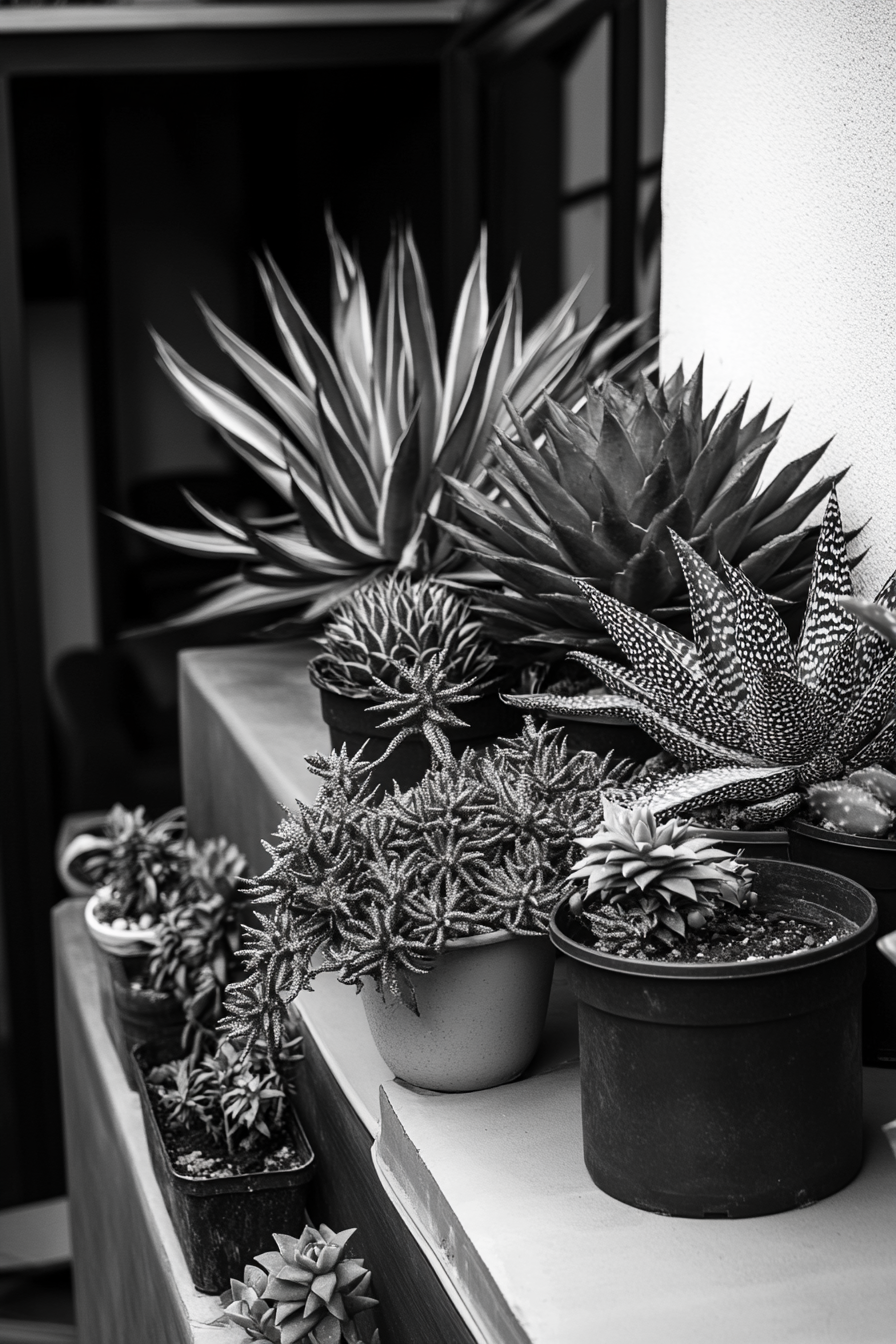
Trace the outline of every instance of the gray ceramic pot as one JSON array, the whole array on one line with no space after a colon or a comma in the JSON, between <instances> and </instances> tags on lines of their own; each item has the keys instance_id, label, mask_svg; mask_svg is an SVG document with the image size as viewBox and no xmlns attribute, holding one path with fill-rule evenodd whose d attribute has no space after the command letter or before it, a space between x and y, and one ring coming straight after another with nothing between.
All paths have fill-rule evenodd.
<instances>
[{"instance_id":1,"label":"gray ceramic pot","mask_svg":"<svg viewBox=\"0 0 896 1344\"><path fill-rule=\"evenodd\" d=\"M547 936L517 936L501 931L449 942L430 972L413 977L418 1009L417 1015L386 987L384 999L372 980L364 980L362 998L373 1038L382 1058L400 1079L419 1087L448 1092L479 1090L511 1081L527 1067L536 1051L545 1021L556 953Z\"/></svg>"}]
</instances>

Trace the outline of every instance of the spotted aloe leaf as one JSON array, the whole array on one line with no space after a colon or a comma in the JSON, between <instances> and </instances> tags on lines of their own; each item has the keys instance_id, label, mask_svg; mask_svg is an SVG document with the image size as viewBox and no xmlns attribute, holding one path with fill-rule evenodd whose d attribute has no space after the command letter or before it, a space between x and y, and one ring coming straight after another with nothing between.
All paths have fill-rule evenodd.
<instances>
[{"instance_id":1,"label":"spotted aloe leaf","mask_svg":"<svg viewBox=\"0 0 896 1344\"><path fill-rule=\"evenodd\" d=\"M760 776L718 773L703 801L767 802L762 816L785 815L802 788L889 757L896 743L896 578L883 587L884 602L871 607L875 627L863 639L856 616L867 609L841 592L852 583L836 495L831 495L813 569L808 612L797 653L770 601L737 569L723 560L721 580L680 536L673 539L690 593L694 645L604 593L587 591L593 610L632 665L624 668L601 655L573 654L601 678L611 694L578 697L565 708L563 696L526 696L523 705L561 718L612 713L637 724L692 771L710 767L754 767ZM772 781L761 796L755 792L758 777ZM686 792L692 785L685 779L674 784Z\"/></svg>"},{"instance_id":2,"label":"spotted aloe leaf","mask_svg":"<svg viewBox=\"0 0 896 1344\"><path fill-rule=\"evenodd\" d=\"M693 772L666 782L655 792L644 797L660 820L663 816L688 815L695 809L736 798L745 803L776 798L795 785L794 772L786 767L720 766Z\"/></svg>"},{"instance_id":3,"label":"spotted aloe leaf","mask_svg":"<svg viewBox=\"0 0 896 1344\"><path fill-rule=\"evenodd\" d=\"M853 590L849 563L836 491L832 491L828 500L816 548L807 606L797 651L800 676L807 685L817 685L827 664L842 641L854 631L854 621L836 598L851 597Z\"/></svg>"}]
</instances>

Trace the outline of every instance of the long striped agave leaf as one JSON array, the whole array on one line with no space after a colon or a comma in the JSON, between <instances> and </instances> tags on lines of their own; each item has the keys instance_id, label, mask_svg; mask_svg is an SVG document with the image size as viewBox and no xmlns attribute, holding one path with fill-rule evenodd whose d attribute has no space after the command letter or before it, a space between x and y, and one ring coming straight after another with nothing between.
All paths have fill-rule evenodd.
<instances>
[{"instance_id":1,"label":"long striped agave leaf","mask_svg":"<svg viewBox=\"0 0 896 1344\"><path fill-rule=\"evenodd\" d=\"M325 224L331 253L332 267L331 307L333 315L333 331L335 356L362 421L369 419L371 413L369 380L373 351L373 337L370 307L363 272L335 228L331 214L328 209L325 213Z\"/></svg>"},{"instance_id":2,"label":"long striped agave leaf","mask_svg":"<svg viewBox=\"0 0 896 1344\"><path fill-rule=\"evenodd\" d=\"M127 518L113 510L108 510L108 516L127 525L130 529L149 539L185 554L196 555L205 555L216 558L240 560L250 560L253 554L252 547L222 533L179 528L163 527Z\"/></svg>"},{"instance_id":3,"label":"long striped agave leaf","mask_svg":"<svg viewBox=\"0 0 896 1344\"><path fill-rule=\"evenodd\" d=\"M417 389L419 408L417 414L421 446L427 447L435 441L443 392L434 321L425 275L412 232L409 228L399 239L399 313L412 380ZM412 407L407 406L406 423Z\"/></svg>"},{"instance_id":4,"label":"long striped agave leaf","mask_svg":"<svg viewBox=\"0 0 896 1344\"><path fill-rule=\"evenodd\" d=\"M446 357L442 408L436 436L436 443L444 442L468 387L479 351L484 343L489 324L488 299L486 284L487 241L484 229L481 234L479 246L466 275L454 316Z\"/></svg>"},{"instance_id":5,"label":"long striped agave leaf","mask_svg":"<svg viewBox=\"0 0 896 1344\"><path fill-rule=\"evenodd\" d=\"M197 297L197 303L208 328L219 347L240 369L296 436L300 445L313 455L318 451L320 439L313 401L304 394L300 388L239 337L211 311L201 298Z\"/></svg>"},{"instance_id":6,"label":"long striped agave leaf","mask_svg":"<svg viewBox=\"0 0 896 1344\"><path fill-rule=\"evenodd\" d=\"M352 438L359 450L363 450L366 438L355 405L334 357L294 294L270 253L266 251L264 270L267 276L265 290L284 352L290 357L291 352L299 351L311 373L314 387L319 388L326 397L346 434Z\"/></svg>"}]
</instances>

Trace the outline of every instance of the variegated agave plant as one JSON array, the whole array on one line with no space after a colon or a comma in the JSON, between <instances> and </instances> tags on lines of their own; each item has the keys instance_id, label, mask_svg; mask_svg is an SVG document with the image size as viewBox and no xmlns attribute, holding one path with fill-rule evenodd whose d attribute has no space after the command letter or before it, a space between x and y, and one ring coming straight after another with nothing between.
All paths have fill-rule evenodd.
<instances>
[{"instance_id":1,"label":"variegated agave plant","mask_svg":"<svg viewBox=\"0 0 896 1344\"><path fill-rule=\"evenodd\" d=\"M579 652L570 654L599 676L611 693L600 701L601 710L637 723L690 770L664 781L645 799L659 819L726 800L740 804L742 824L758 825L782 819L797 809L811 784L842 777L868 764L889 758L896 745L896 651L836 601L853 593L836 492L831 493L820 532L805 617L796 649L768 598L738 569L722 561L724 583L690 546L674 535L674 543L687 580L694 635L693 643L585 582L580 585L596 616L631 662L631 667ZM524 709L536 708L558 717L589 717L596 710L593 698L540 695L510 697ZM896 573L876 599L888 610L896 608Z\"/></svg>"},{"instance_id":2,"label":"variegated agave plant","mask_svg":"<svg viewBox=\"0 0 896 1344\"><path fill-rule=\"evenodd\" d=\"M781 433L787 415L767 425L768 407L744 423L746 395L720 419L721 402L704 415L702 362L686 382L681 368L657 388L644 377L631 390L605 379L573 410L548 397L540 437L517 417L511 434L501 422L484 490L460 479L450 481L458 518L442 524L459 545L508 586L482 598L488 632L500 641L526 640L586 648L602 628L598 617L581 599L577 579L584 578L601 591L661 619L673 618L686 601L684 578L669 531L674 528L716 569L720 555L739 565L750 580L780 601L805 596L818 529L804 524L841 476L829 476L797 492L828 446L823 445L788 464L760 489L760 474Z\"/></svg>"},{"instance_id":3,"label":"variegated agave plant","mask_svg":"<svg viewBox=\"0 0 896 1344\"><path fill-rule=\"evenodd\" d=\"M115 515L130 527L153 540L189 554L236 561L243 568L192 609L167 624L190 624L228 616L302 608L303 623L311 623L370 575L398 568L418 574L458 561L449 537L437 535L433 520L452 511L442 489L445 474L473 482L479 479L493 428L509 429L508 397L526 418L547 391L558 398L574 395L637 324L613 327L597 338L600 319L580 328L575 308L582 281L523 339L520 283L516 274L493 316L488 313L485 234L461 289L443 369L440 365L426 279L410 227L396 230L386 259L375 319L360 265L327 220L332 257L332 345L317 331L270 254L258 263L259 274L291 377L283 374L200 304L211 335L275 412L273 420L189 366L160 336L154 336L159 362L192 410L208 421L286 502L284 516L252 522L226 515L186 496L209 530L160 528Z\"/></svg>"}]
</instances>

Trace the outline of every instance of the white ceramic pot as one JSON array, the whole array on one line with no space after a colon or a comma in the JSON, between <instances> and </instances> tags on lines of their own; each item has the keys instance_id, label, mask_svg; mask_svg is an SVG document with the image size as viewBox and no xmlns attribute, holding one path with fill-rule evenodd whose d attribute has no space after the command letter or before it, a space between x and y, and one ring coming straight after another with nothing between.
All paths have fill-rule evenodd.
<instances>
[{"instance_id":1,"label":"white ceramic pot","mask_svg":"<svg viewBox=\"0 0 896 1344\"><path fill-rule=\"evenodd\" d=\"M536 1052L546 1015L556 956L547 936L519 936L503 931L450 941L428 973L413 976L419 1016L386 987L384 999L372 980L363 982L362 997L373 1039L381 1055L399 1079L419 1087L446 1092L479 1090L511 1081L527 1067Z\"/></svg>"},{"instance_id":2,"label":"white ceramic pot","mask_svg":"<svg viewBox=\"0 0 896 1344\"><path fill-rule=\"evenodd\" d=\"M90 898L85 908L85 919L90 935L106 953L120 957L145 956L157 941L157 930L154 926L147 929L130 928L122 930L112 928L110 924L100 921L96 915L96 910L101 898L95 895Z\"/></svg>"}]
</instances>

